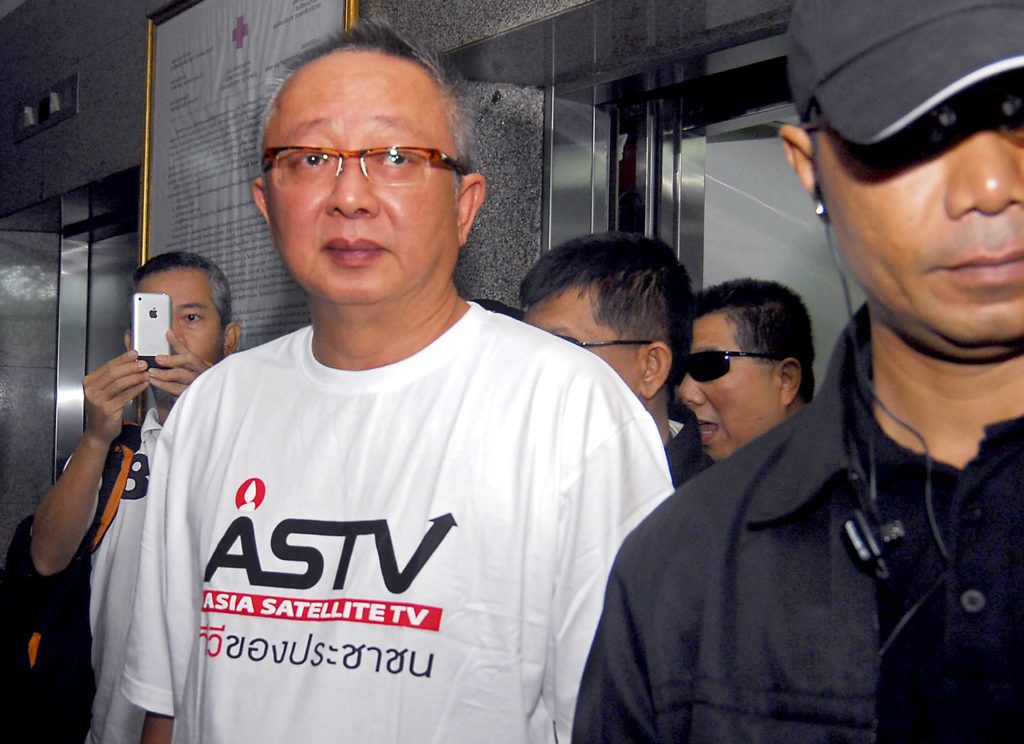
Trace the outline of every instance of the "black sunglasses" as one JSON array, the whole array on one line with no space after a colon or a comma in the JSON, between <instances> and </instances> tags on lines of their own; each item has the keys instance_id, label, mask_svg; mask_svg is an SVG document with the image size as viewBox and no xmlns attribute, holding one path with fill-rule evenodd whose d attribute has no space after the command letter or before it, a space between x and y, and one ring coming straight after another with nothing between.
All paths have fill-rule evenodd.
<instances>
[{"instance_id":1,"label":"black sunglasses","mask_svg":"<svg viewBox=\"0 0 1024 744\"><path fill-rule=\"evenodd\" d=\"M686 372L695 382L709 382L722 377L730 371L730 357L751 357L777 360L781 358L776 355L761 353L737 351L725 351L712 350L693 353L689 356L686 363Z\"/></svg>"}]
</instances>

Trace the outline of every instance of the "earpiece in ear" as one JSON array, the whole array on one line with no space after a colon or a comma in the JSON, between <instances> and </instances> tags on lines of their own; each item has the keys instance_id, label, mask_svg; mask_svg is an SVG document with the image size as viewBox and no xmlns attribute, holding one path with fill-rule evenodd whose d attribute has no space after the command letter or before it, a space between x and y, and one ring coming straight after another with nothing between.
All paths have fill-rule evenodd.
<instances>
[{"instance_id":1,"label":"earpiece in ear","mask_svg":"<svg viewBox=\"0 0 1024 744\"><path fill-rule=\"evenodd\" d=\"M815 187L815 213L824 223L829 221L828 211L823 199L820 189L816 184Z\"/></svg>"}]
</instances>

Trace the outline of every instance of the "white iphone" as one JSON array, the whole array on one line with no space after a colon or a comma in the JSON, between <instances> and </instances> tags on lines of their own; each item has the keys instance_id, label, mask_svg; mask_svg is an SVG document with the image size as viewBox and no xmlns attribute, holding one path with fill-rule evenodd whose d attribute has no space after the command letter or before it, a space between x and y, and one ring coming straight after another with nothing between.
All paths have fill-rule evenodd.
<instances>
[{"instance_id":1,"label":"white iphone","mask_svg":"<svg viewBox=\"0 0 1024 744\"><path fill-rule=\"evenodd\" d=\"M156 354L170 354L170 347L166 337L166 332L171 326L171 298L165 293L134 293L132 301L132 346L138 353L140 358L153 365Z\"/></svg>"}]
</instances>

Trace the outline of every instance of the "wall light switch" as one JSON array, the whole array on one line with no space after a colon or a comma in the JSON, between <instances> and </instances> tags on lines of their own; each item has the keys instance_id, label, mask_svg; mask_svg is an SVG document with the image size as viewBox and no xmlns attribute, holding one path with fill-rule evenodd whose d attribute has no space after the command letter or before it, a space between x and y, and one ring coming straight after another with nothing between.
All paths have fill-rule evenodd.
<instances>
[{"instance_id":1,"label":"wall light switch","mask_svg":"<svg viewBox=\"0 0 1024 744\"><path fill-rule=\"evenodd\" d=\"M19 103L14 109L14 141L18 142L33 136L74 116L78 110L78 74L76 73L49 87L33 104Z\"/></svg>"}]
</instances>

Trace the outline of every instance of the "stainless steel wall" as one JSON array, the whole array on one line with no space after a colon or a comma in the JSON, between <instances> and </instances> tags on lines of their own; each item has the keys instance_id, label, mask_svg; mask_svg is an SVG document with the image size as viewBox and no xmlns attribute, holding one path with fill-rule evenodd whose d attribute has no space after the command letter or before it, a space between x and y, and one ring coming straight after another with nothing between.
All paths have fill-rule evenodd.
<instances>
[{"instance_id":1,"label":"stainless steel wall","mask_svg":"<svg viewBox=\"0 0 1024 744\"><path fill-rule=\"evenodd\" d=\"M59 200L55 200L0 221L0 546L5 547L18 519L34 510L38 498L51 483L54 437L54 397L56 366L56 341L60 238L59 229Z\"/></svg>"}]
</instances>

